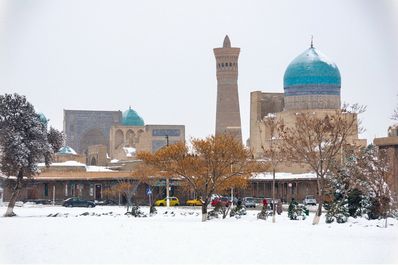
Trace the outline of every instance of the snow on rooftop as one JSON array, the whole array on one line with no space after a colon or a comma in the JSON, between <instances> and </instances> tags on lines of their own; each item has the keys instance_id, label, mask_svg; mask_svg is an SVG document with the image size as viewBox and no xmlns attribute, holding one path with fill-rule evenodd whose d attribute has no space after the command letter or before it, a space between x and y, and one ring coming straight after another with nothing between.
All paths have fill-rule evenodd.
<instances>
[{"instance_id":1,"label":"snow on rooftop","mask_svg":"<svg viewBox=\"0 0 398 265\"><path fill-rule=\"evenodd\" d=\"M276 113L269 113L265 116L268 118L276 118Z\"/></svg>"},{"instance_id":2,"label":"snow on rooftop","mask_svg":"<svg viewBox=\"0 0 398 265\"><path fill-rule=\"evenodd\" d=\"M114 171L104 166L87 166L86 164L75 161L67 161L65 162L53 163L49 166L52 167L52 166L57 167L85 167L87 172L105 172ZM39 163L38 166L41 167L45 167L45 164L43 163Z\"/></svg>"},{"instance_id":3,"label":"snow on rooftop","mask_svg":"<svg viewBox=\"0 0 398 265\"><path fill-rule=\"evenodd\" d=\"M136 150L136 148L132 147L123 147L124 150L127 157L131 157L135 156Z\"/></svg>"},{"instance_id":4,"label":"snow on rooftop","mask_svg":"<svg viewBox=\"0 0 398 265\"><path fill-rule=\"evenodd\" d=\"M100 166L86 166L87 173L88 172L111 172L114 171L106 167Z\"/></svg>"},{"instance_id":5,"label":"snow on rooftop","mask_svg":"<svg viewBox=\"0 0 398 265\"><path fill-rule=\"evenodd\" d=\"M275 174L275 178L276 180L295 179L316 179L316 174L311 172L309 173L296 174L284 172L278 172ZM262 173L254 174L251 179L258 180L272 180L273 178L272 172L266 172Z\"/></svg>"},{"instance_id":6,"label":"snow on rooftop","mask_svg":"<svg viewBox=\"0 0 398 265\"><path fill-rule=\"evenodd\" d=\"M76 161L66 161L64 162L51 163L50 166L59 166L72 167L81 166L85 166L87 165ZM39 163L38 166L41 167L45 167L45 163Z\"/></svg>"}]
</instances>

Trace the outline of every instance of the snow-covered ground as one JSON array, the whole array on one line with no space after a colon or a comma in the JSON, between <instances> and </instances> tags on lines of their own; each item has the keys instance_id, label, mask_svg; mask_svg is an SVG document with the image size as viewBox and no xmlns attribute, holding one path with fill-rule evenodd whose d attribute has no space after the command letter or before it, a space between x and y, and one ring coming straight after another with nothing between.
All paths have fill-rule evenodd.
<instances>
[{"instance_id":1,"label":"snow-covered ground","mask_svg":"<svg viewBox=\"0 0 398 265\"><path fill-rule=\"evenodd\" d=\"M234 218L218 219L202 223L199 208L189 207L171 208L166 215L167 208L158 208L158 213L155 217L137 218L124 215L125 208L117 206L98 206L94 208L66 208L58 206L25 206L15 208L18 217L8 218L0 217L0 263L138 263L142 264L155 263L179 264L194 263L229 263L352 263L398 263L398 220L388 219L388 228L383 228L384 221L370 221L363 219L351 219L345 224L326 224L323 218L318 226L311 225L313 213L306 220L294 221L288 220L286 211L277 217L277 222L273 224L271 220L256 220L257 210L249 210L247 215L239 219ZM5 213L6 207L0 207L0 214ZM148 212L148 207L142 207L143 212ZM55 218L49 216L59 213ZM89 213L85 217L82 213Z\"/></svg>"}]
</instances>

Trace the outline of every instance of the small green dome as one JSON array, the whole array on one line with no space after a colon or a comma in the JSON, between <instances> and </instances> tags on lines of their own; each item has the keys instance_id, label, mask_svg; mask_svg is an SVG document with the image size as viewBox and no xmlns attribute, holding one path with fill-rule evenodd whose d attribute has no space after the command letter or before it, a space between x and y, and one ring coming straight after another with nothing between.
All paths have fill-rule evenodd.
<instances>
[{"instance_id":1,"label":"small green dome","mask_svg":"<svg viewBox=\"0 0 398 265\"><path fill-rule=\"evenodd\" d=\"M47 126L48 122L48 120L44 114L42 113L38 113L40 121L44 126Z\"/></svg>"},{"instance_id":2,"label":"small green dome","mask_svg":"<svg viewBox=\"0 0 398 265\"><path fill-rule=\"evenodd\" d=\"M285 96L312 95L340 95L341 81L340 73L338 67L317 49L311 46L311 47L298 56L290 63L285 72L284 77L284 84Z\"/></svg>"},{"instance_id":3,"label":"small green dome","mask_svg":"<svg viewBox=\"0 0 398 265\"><path fill-rule=\"evenodd\" d=\"M63 146L63 147L59 149L58 154L65 155L71 154L76 155L78 154L75 151L75 150L68 146Z\"/></svg>"},{"instance_id":4,"label":"small green dome","mask_svg":"<svg viewBox=\"0 0 398 265\"><path fill-rule=\"evenodd\" d=\"M122 120L122 125L129 126L144 126L144 120L138 115L136 111L135 111L129 107L129 109L124 112L123 111Z\"/></svg>"}]
</instances>

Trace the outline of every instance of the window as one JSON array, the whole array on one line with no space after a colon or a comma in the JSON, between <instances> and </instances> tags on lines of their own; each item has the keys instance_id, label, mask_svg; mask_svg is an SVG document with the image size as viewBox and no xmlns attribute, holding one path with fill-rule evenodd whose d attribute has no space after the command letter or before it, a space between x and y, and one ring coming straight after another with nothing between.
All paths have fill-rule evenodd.
<instances>
[{"instance_id":1,"label":"window","mask_svg":"<svg viewBox=\"0 0 398 265\"><path fill-rule=\"evenodd\" d=\"M48 197L48 183L45 183L44 186L44 196L47 197Z\"/></svg>"},{"instance_id":2,"label":"window","mask_svg":"<svg viewBox=\"0 0 398 265\"><path fill-rule=\"evenodd\" d=\"M230 61L229 66L232 67L232 63Z\"/></svg>"},{"instance_id":3,"label":"window","mask_svg":"<svg viewBox=\"0 0 398 265\"><path fill-rule=\"evenodd\" d=\"M70 186L71 192L71 196L75 196L75 184L71 184L71 188Z\"/></svg>"},{"instance_id":4,"label":"window","mask_svg":"<svg viewBox=\"0 0 398 265\"><path fill-rule=\"evenodd\" d=\"M65 183L65 191L64 189L65 193L65 196L68 196L68 185L69 184Z\"/></svg>"},{"instance_id":5,"label":"window","mask_svg":"<svg viewBox=\"0 0 398 265\"><path fill-rule=\"evenodd\" d=\"M89 193L90 196L94 196L94 185L92 184L90 184Z\"/></svg>"},{"instance_id":6,"label":"window","mask_svg":"<svg viewBox=\"0 0 398 265\"><path fill-rule=\"evenodd\" d=\"M220 64L223 66L221 67L224 67L224 63Z\"/></svg>"}]
</instances>

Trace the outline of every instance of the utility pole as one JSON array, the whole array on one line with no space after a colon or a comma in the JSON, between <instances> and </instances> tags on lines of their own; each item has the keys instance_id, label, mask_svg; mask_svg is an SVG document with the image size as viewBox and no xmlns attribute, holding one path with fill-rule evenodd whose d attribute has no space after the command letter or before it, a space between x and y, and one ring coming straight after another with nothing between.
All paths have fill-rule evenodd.
<instances>
[{"instance_id":1,"label":"utility pole","mask_svg":"<svg viewBox=\"0 0 398 265\"><path fill-rule=\"evenodd\" d=\"M167 209L169 209L170 205L169 191L170 187L169 182L169 176L166 176L166 201ZM168 148L169 144L169 136L167 135L165 136L166 140L166 145Z\"/></svg>"},{"instance_id":2,"label":"utility pole","mask_svg":"<svg viewBox=\"0 0 398 265\"><path fill-rule=\"evenodd\" d=\"M55 183L53 186L53 199L52 204L54 207L55 203L55 190L56 192Z\"/></svg>"}]
</instances>

